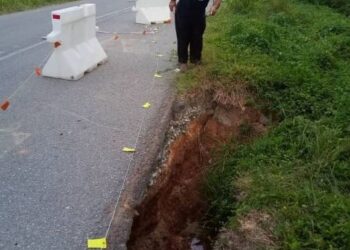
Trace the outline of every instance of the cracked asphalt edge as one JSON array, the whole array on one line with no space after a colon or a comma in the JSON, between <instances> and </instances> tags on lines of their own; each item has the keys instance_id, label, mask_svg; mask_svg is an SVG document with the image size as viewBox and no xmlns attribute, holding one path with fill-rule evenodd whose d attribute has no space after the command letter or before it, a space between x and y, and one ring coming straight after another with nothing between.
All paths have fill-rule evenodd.
<instances>
[{"instance_id":1,"label":"cracked asphalt edge","mask_svg":"<svg viewBox=\"0 0 350 250\"><path fill-rule=\"evenodd\" d=\"M176 94L175 88L171 82L172 80L167 77L162 81L169 85L169 87L166 91L166 93L160 102L160 108L154 113L146 118L146 126L143 127L140 139L137 146L137 151L131 164L130 171L128 175L124 190L122 190L119 205L117 208L112 224L110 233L108 237L108 249L115 250L127 250L127 244L133 223L133 219L136 214L136 210L134 208L142 202L153 173L156 169L160 153L164 145L166 135L172 116L172 109Z\"/></svg>"}]
</instances>

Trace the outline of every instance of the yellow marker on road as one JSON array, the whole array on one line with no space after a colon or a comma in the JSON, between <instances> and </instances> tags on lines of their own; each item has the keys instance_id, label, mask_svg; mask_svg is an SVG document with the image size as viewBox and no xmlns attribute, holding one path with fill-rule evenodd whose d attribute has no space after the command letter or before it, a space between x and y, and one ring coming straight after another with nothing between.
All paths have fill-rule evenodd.
<instances>
[{"instance_id":1,"label":"yellow marker on road","mask_svg":"<svg viewBox=\"0 0 350 250\"><path fill-rule=\"evenodd\" d=\"M142 107L146 109L149 109L151 106L152 105L148 102L146 102Z\"/></svg>"},{"instance_id":2,"label":"yellow marker on road","mask_svg":"<svg viewBox=\"0 0 350 250\"><path fill-rule=\"evenodd\" d=\"M133 148L125 147L121 150L124 152L131 153L133 152L135 152L137 151Z\"/></svg>"},{"instance_id":3,"label":"yellow marker on road","mask_svg":"<svg viewBox=\"0 0 350 250\"><path fill-rule=\"evenodd\" d=\"M157 78L161 78L163 76L159 75L161 74L155 73L154 77Z\"/></svg>"},{"instance_id":4,"label":"yellow marker on road","mask_svg":"<svg viewBox=\"0 0 350 250\"><path fill-rule=\"evenodd\" d=\"M106 238L101 238L99 239L88 239L88 240L87 244L89 249L106 249L107 247L107 242Z\"/></svg>"}]
</instances>

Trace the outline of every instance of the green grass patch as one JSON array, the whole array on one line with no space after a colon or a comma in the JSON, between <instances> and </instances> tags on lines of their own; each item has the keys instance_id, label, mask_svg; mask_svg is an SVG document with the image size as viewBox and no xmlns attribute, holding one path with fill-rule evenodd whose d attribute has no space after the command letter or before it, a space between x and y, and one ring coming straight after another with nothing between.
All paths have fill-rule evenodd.
<instances>
[{"instance_id":1,"label":"green grass patch","mask_svg":"<svg viewBox=\"0 0 350 250\"><path fill-rule=\"evenodd\" d=\"M260 210L270 213L276 220L274 234L278 240L278 247L285 249L350 249L350 72L350 19L328 7L291 0L231 0L225 3L218 16L208 19L208 28L205 39L204 66L192 70L187 74L180 76L179 85L181 90L195 87L209 81L229 87L237 82L247 82L249 90L258 98L256 102L258 107L278 115L280 124L270 129L270 133L250 144L238 146L233 143L226 146L221 159L208 176L205 191L211 204L207 219L211 228L218 229L224 226L233 229L237 226L237 219L253 210ZM244 199L236 199L238 193L243 190L245 194Z\"/></svg>"},{"instance_id":2,"label":"green grass patch","mask_svg":"<svg viewBox=\"0 0 350 250\"><path fill-rule=\"evenodd\" d=\"M26 10L42 6L56 4L60 3L69 2L73 0L0 0L0 14L10 13L13 12Z\"/></svg>"},{"instance_id":3,"label":"green grass patch","mask_svg":"<svg viewBox=\"0 0 350 250\"><path fill-rule=\"evenodd\" d=\"M350 16L350 2L347 0L305 0L303 1L319 5L325 5L335 9L344 14L348 16Z\"/></svg>"},{"instance_id":4,"label":"green grass patch","mask_svg":"<svg viewBox=\"0 0 350 250\"><path fill-rule=\"evenodd\" d=\"M234 152L229 150L225 152L225 157L210 174L207 181L207 194L211 202L211 208L209 212L210 225L218 228L222 225L234 230L237 225L236 218L253 210L264 211L272 215L277 223L274 233L280 241L279 246L284 249L350 249L350 140L343 138L341 130L332 129L319 123L299 117L283 121L280 125L269 134L250 145L238 147ZM245 198L241 201L235 201L238 192L245 192Z\"/></svg>"},{"instance_id":5,"label":"green grass patch","mask_svg":"<svg viewBox=\"0 0 350 250\"><path fill-rule=\"evenodd\" d=\"M239 79L249 81L251 89L263 99L268 101L267 105L269 109L280 113L285 118L303 115L312 119L318 119L326 117L333 117L339 112L338 108L342 106L341 99L345 92L349 93L350 89L349 63L350 59L347 55L349 53L350 23L348 19L330 11L326 8L317 8L313 5L295 4L282 1L247 1L252 3L245 7L236 7L235 2L240 6L245 1L234 1L213 22L209 22L209 27L206 43L206 52L211 63L207 67L209 77ZM281 2L280 6L277 2Z\"/></svg>"}]
</instances>

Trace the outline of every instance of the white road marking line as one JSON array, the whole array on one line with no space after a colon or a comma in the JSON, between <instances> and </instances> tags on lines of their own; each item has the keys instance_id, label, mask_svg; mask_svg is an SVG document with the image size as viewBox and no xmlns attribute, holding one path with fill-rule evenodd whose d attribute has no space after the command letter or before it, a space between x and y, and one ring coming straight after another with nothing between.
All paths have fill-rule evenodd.
<instances>
[{"instance_id":1,"label":"white road marking line","mask_svg":"<svg viewBox=\"0 0 350 250\"><path fill-rule=\"evenodd\" d=\"M26 47L12 52L8 54L1 57L0 58L0 62L1 62L19 54L23 53L30 50L40 46L48 42L44 41L42 41L37 43ZM131 7L128 7L123 9L114 11L108 13L97 17L96 20L99 20L109 16L123 12L131 9Z\"/></svg>"},{"instance_id":2,"label":"white road marking line","mask_svg":"<svg viewBox=\"0 0 350 250\"><path fill-rule=\"evenodd\" d=\"M19 54L23 53L27 51L35 48L46 43L46 41L43 41L39 42L35 44L29 46L18 50L10 53L4 56L0 57L0 62L10 58Z\"/></svg>"},{"instance_id":3,"label":"white road marking line","mask_svg":"<svg viewBox=\"0 0 350 250\"><path fill-rule=\"evenodd\" d=\"M129 10L131 10L132 7L128 7L120 10L113 11L97 17L96 19L97 21L104 18L109 16L112 15L116 14Z\"/></svg>"}]
</instances>

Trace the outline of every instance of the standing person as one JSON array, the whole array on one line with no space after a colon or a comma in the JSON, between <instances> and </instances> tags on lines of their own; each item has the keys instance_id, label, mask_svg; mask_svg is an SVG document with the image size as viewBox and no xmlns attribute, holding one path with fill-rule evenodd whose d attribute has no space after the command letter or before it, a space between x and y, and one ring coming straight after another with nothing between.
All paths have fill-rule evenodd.
<instances>
[{"instance_id":1,"label":"standing person","mask_svg":"<svg viewBox=\"0 0 350 250\"><path fill-rule=\"evenodd\" d=\"M177 38L178 55L178 59L181 71L187 70L188 56L188 48L190 48L190 62L194 64L200 64L203 45L203 34L205 30L206 26L206 8L208 4L209 0L178 0L178 4L175 0L170 0L169 7L172 12L175 11L175 22ZM210 15L215 15L221 3L221 0L214 0L213 4L209 12Z\"/></svg>"}]
</instances>

